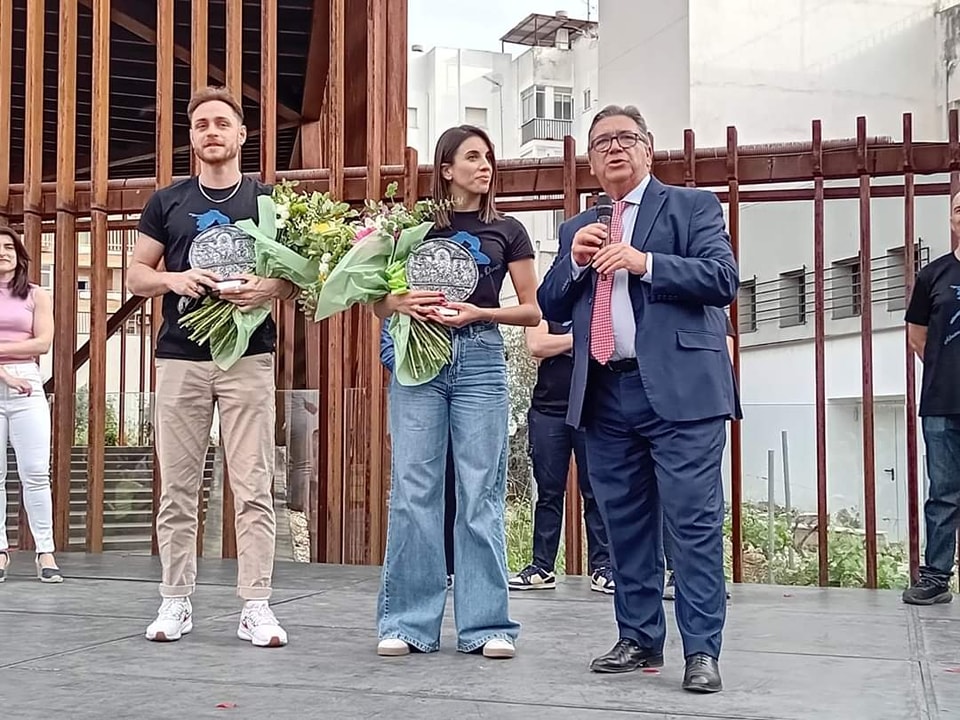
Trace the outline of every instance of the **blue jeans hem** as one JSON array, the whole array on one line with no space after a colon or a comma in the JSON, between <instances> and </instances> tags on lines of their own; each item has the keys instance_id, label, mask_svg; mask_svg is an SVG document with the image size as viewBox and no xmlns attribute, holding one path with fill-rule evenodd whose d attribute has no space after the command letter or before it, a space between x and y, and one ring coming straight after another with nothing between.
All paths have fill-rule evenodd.
<instances>
[{"instance_id":1,"label":"blue jeans hem","mask_svg":"<svg viewBox=\"0 0 960 720\"><path fill-rule=\"evenodd\" d=\"M388 633L379 637L379 641L390 639L397 639L406 643L422 653L430 653L437 652L440 646L438 642L426 644L419 641L403 633Z\"/></svg>"},{"instance_id":2,"label":"blue jeans hem","mask_svg":"<svg viewBox=\"0 0 960 720\"><path fill-rule=\"evenodd\" d=\"M494 633L481 639L465 645L458 642L458 652L467 653L471 653L482 647L488 642L495 639L507 640L516 646L517 639L506 633Z\"/></svg>"}]
</instances>

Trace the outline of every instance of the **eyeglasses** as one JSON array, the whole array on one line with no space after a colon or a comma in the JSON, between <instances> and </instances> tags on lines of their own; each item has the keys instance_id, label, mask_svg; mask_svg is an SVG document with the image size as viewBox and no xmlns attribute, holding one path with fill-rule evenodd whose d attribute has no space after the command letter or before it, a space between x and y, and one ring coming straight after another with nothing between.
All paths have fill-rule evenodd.
<instances>
[{"instance_id":1,"label":"eyeglasses","mask_svg":"<svg viewBox=\"0 0 960 720\"><path fill-rule=\"evenodd\" d=\"M621 149L625 150L634 147L638 142L645 141L644 136L634 132L628 132L624 131L613 135L603 135L596 138L590 143L590 149L597 152L606 153L611 149L613 141L616 140Z\"/></svg>"}]
</instances>

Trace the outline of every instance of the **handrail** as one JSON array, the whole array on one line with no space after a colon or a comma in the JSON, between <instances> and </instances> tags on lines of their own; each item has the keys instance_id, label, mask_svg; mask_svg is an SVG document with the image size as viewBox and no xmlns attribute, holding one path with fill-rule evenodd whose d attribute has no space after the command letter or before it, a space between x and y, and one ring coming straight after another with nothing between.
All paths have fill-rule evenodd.
<instances>
[{"instance_id":1,"label":"handrail","mask_svg":"<svg viewBox=\"0 0 960 720\"><path fill-rule=\"evenodd\" d=\"M138 296L131 296L107 319L106 340L109 340L146 301L146 298ZM74 374L88 361L90 356L90 339L73 353L73 370ZM53 394L55 389L54 377L50 377L44 384L44 390L46 394Z\"/></svg>"}]
</instances>

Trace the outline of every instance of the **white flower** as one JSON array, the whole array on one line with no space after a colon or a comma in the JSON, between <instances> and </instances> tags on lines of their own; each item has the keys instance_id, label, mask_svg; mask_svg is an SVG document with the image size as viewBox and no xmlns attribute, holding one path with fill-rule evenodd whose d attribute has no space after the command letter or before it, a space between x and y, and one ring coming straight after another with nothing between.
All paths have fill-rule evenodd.
<instances>
[{"instance_id":1,"label":"white flower","mask_svg":"<svg viewBox=\"0 0 960 720\"><path fill-rule=\"evenodd\" d=\"M331 262L332 258L332 254L328 252L323 254L321 258L321 262L325 265L327 265Z\"/></svg>"},{"instance_id":2,"label":"white flower","mask_svg":"<svg viewBox=\"0 0 960 720\"><path fill-rule=\"evenodd\" d=\"M289 206L285 203L276 204L276 220L275 224L277 228L283 228L290 215L289 212Z\"/></svg>"},{"instance_id":3,"label":"white flower","mask_svg":"<svg viewBox=\"0 0 960 720\"><path fill-rule=\"evenodd\" d=\"M318 271L321 277L325 277L329 272L329 266L327 262L321 262L318 266Z\"/></svg>"}]
</instances>

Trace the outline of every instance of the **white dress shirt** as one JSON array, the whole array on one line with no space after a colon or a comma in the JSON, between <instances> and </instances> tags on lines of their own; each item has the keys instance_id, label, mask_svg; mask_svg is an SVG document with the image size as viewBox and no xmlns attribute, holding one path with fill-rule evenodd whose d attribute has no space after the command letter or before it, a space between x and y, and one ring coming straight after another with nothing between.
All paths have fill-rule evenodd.
<instances>
[{"instance_id":1,"label":"white dress shirt","mask_svg":"<svg viewBox=\"0 0 960 720\"><path fill-rule=\"evenodd\" d=\"M636 327L633 306L629 293L629 271L625 269L615 270L611 298L611 309L615 346L611 361L636 358ZM623 198L626 203L622 216L622 243L631 244L639 206L650 179L649 173L634 189ZM643 281L652 282L653 260L653 253L646 253L646 272L639 278ZM588 268L576 263L571 255L571 261L574 281Z\"/></svg>"}]
</instances>

